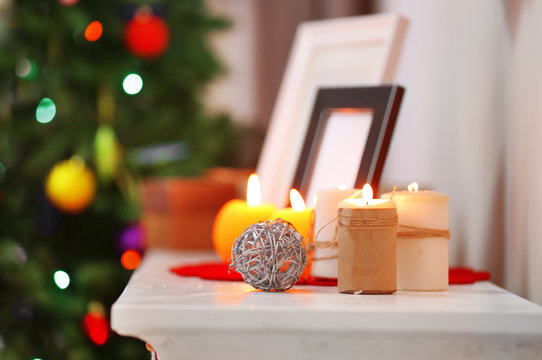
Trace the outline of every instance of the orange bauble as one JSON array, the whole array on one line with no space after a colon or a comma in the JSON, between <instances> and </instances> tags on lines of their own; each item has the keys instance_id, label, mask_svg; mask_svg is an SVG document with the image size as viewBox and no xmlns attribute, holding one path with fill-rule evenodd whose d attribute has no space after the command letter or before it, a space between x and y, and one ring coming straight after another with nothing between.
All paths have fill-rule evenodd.
<instances>
[{"instance_id":1,"label":"orange bauble","mask_svg":"<svg viewBox=\"0 0 542 360\"><path fill-rule=\"evenodd\" d=\"M215 251L224 261L229 262L231 255L231 248L236 238L241 235L245 228L255 223L268 220L270 215L276 210L276 206L269 204L251 206L245 201L236 199L228 202L221 208L216 217L213 228L213 243Z\"/></svg>"}]
</instances>

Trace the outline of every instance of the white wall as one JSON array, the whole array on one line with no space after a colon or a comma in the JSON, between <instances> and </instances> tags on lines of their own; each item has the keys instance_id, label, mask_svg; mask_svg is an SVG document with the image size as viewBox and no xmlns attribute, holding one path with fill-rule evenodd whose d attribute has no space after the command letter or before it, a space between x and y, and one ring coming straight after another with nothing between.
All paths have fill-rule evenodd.
<instances>
[{"instance_id":1,"label":"white wall","mask_svg":"<svg viewBox=\"0 0 542 360\"><path fill-rule=\"evenodd\" d=\"M508 89L508 97L511 103L508 122L506 127L507 137L507 171L506 182L507 190L506 217L507 229L505 265L506 265L505 283L508 288L537 302L542 304L542 138L542 1L514 1L510 0L508 4L512 14L511 31L513 42L510 77L510 85Z\"/></svg>"},{"instance_id":2,"label":"white wall","mask_svg":"<svg viewBox=\"0 0 542 360\"><path fill-rule=\"evenodd\" d=\"M211 112L224 112L230 114L234 121L248 125L252 125L257 116L257 92L256 59L255 54L257 33L256 32L255 5L254 1L238 0L206 0L206 5L212 13L229 19L232 23L231 28L225 31L221 31L211 36L211 45L226 67L227 71L209 86L204 100L207 107Z\"/></svg>"},{"instance_id":3,"label":"white wall","mask_svg":"<svg viewBox=\"0 0 542 360\"><path fill-rule=\"evenodd\" d=\"M509 33L505 8L499 0L450 0L442 1L420 0L382 0L378 11L399 13L409 18L410 22L395 80L406 87L406 93L382 178L382 191L396 184L400 187L417 180L423 187L447 193L450 199L450 226L452 234L450 245L450 265L463 265L491 271L493 281L503 284L504 234L503 214L504 210L504 129L506 106L507 73L509 48Z\"/></svg>"}]
</instances>

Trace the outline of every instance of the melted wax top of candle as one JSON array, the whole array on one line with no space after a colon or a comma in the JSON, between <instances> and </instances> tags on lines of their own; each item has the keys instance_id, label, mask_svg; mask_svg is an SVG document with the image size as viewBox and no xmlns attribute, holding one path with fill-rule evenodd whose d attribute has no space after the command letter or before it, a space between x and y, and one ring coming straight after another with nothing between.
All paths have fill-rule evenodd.
<instances>
[{"instance_id":1,"label":"melted wax top of candle","mask_svg":"<svg viewBox=\"0 0 542 360\"><path fill-rule=\"evenodd\" d=\"M341 208L369 208L373 209L378 208L395 208L396 206L394 202L389 200L383 199L374 199L366 200L357 198L355 199L346 199L341 202L339 206Z\"/></svg>"}]
</instances>

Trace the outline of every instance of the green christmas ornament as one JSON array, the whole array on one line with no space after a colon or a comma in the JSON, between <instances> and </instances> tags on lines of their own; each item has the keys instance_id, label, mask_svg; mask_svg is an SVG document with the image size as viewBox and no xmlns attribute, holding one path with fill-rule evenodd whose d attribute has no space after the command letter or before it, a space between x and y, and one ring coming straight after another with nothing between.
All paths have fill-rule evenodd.
<instances>
[{"instance_id":1,"label":"green christmas ornament","mask_svg":"<svg viewBox=\"0 0 542 360\"><path fill-rule=\"evenodd\" d=\"M118 145L115 133L113 129L110 125L101 125L97 130L94 143L95 149L95 161L97 173L100 180L106 182L111 180L115 176L120 158L120 155L118 149Z\"/></svg>"}]
</instances>

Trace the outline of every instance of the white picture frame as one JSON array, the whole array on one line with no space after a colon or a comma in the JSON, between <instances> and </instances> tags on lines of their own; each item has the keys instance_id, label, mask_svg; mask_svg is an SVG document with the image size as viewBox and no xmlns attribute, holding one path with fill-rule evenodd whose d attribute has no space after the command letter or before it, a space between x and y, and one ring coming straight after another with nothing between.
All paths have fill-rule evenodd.
<instances>
[{"instance_id":1,"label":"white picture frame","mask_svg":"<svg viewBox=\"0 0 542 360\"><path fill-rule=\"evenodd\" d=\"M350 87L391 83L407 24L406 18L393 14L372 15L306 22L300 24L298 28L270 121L256 170L261 180L263 202L284 206L287 202L310 119L312 108L318 89L328 87Z\"/></svg>"}]
</instances>

